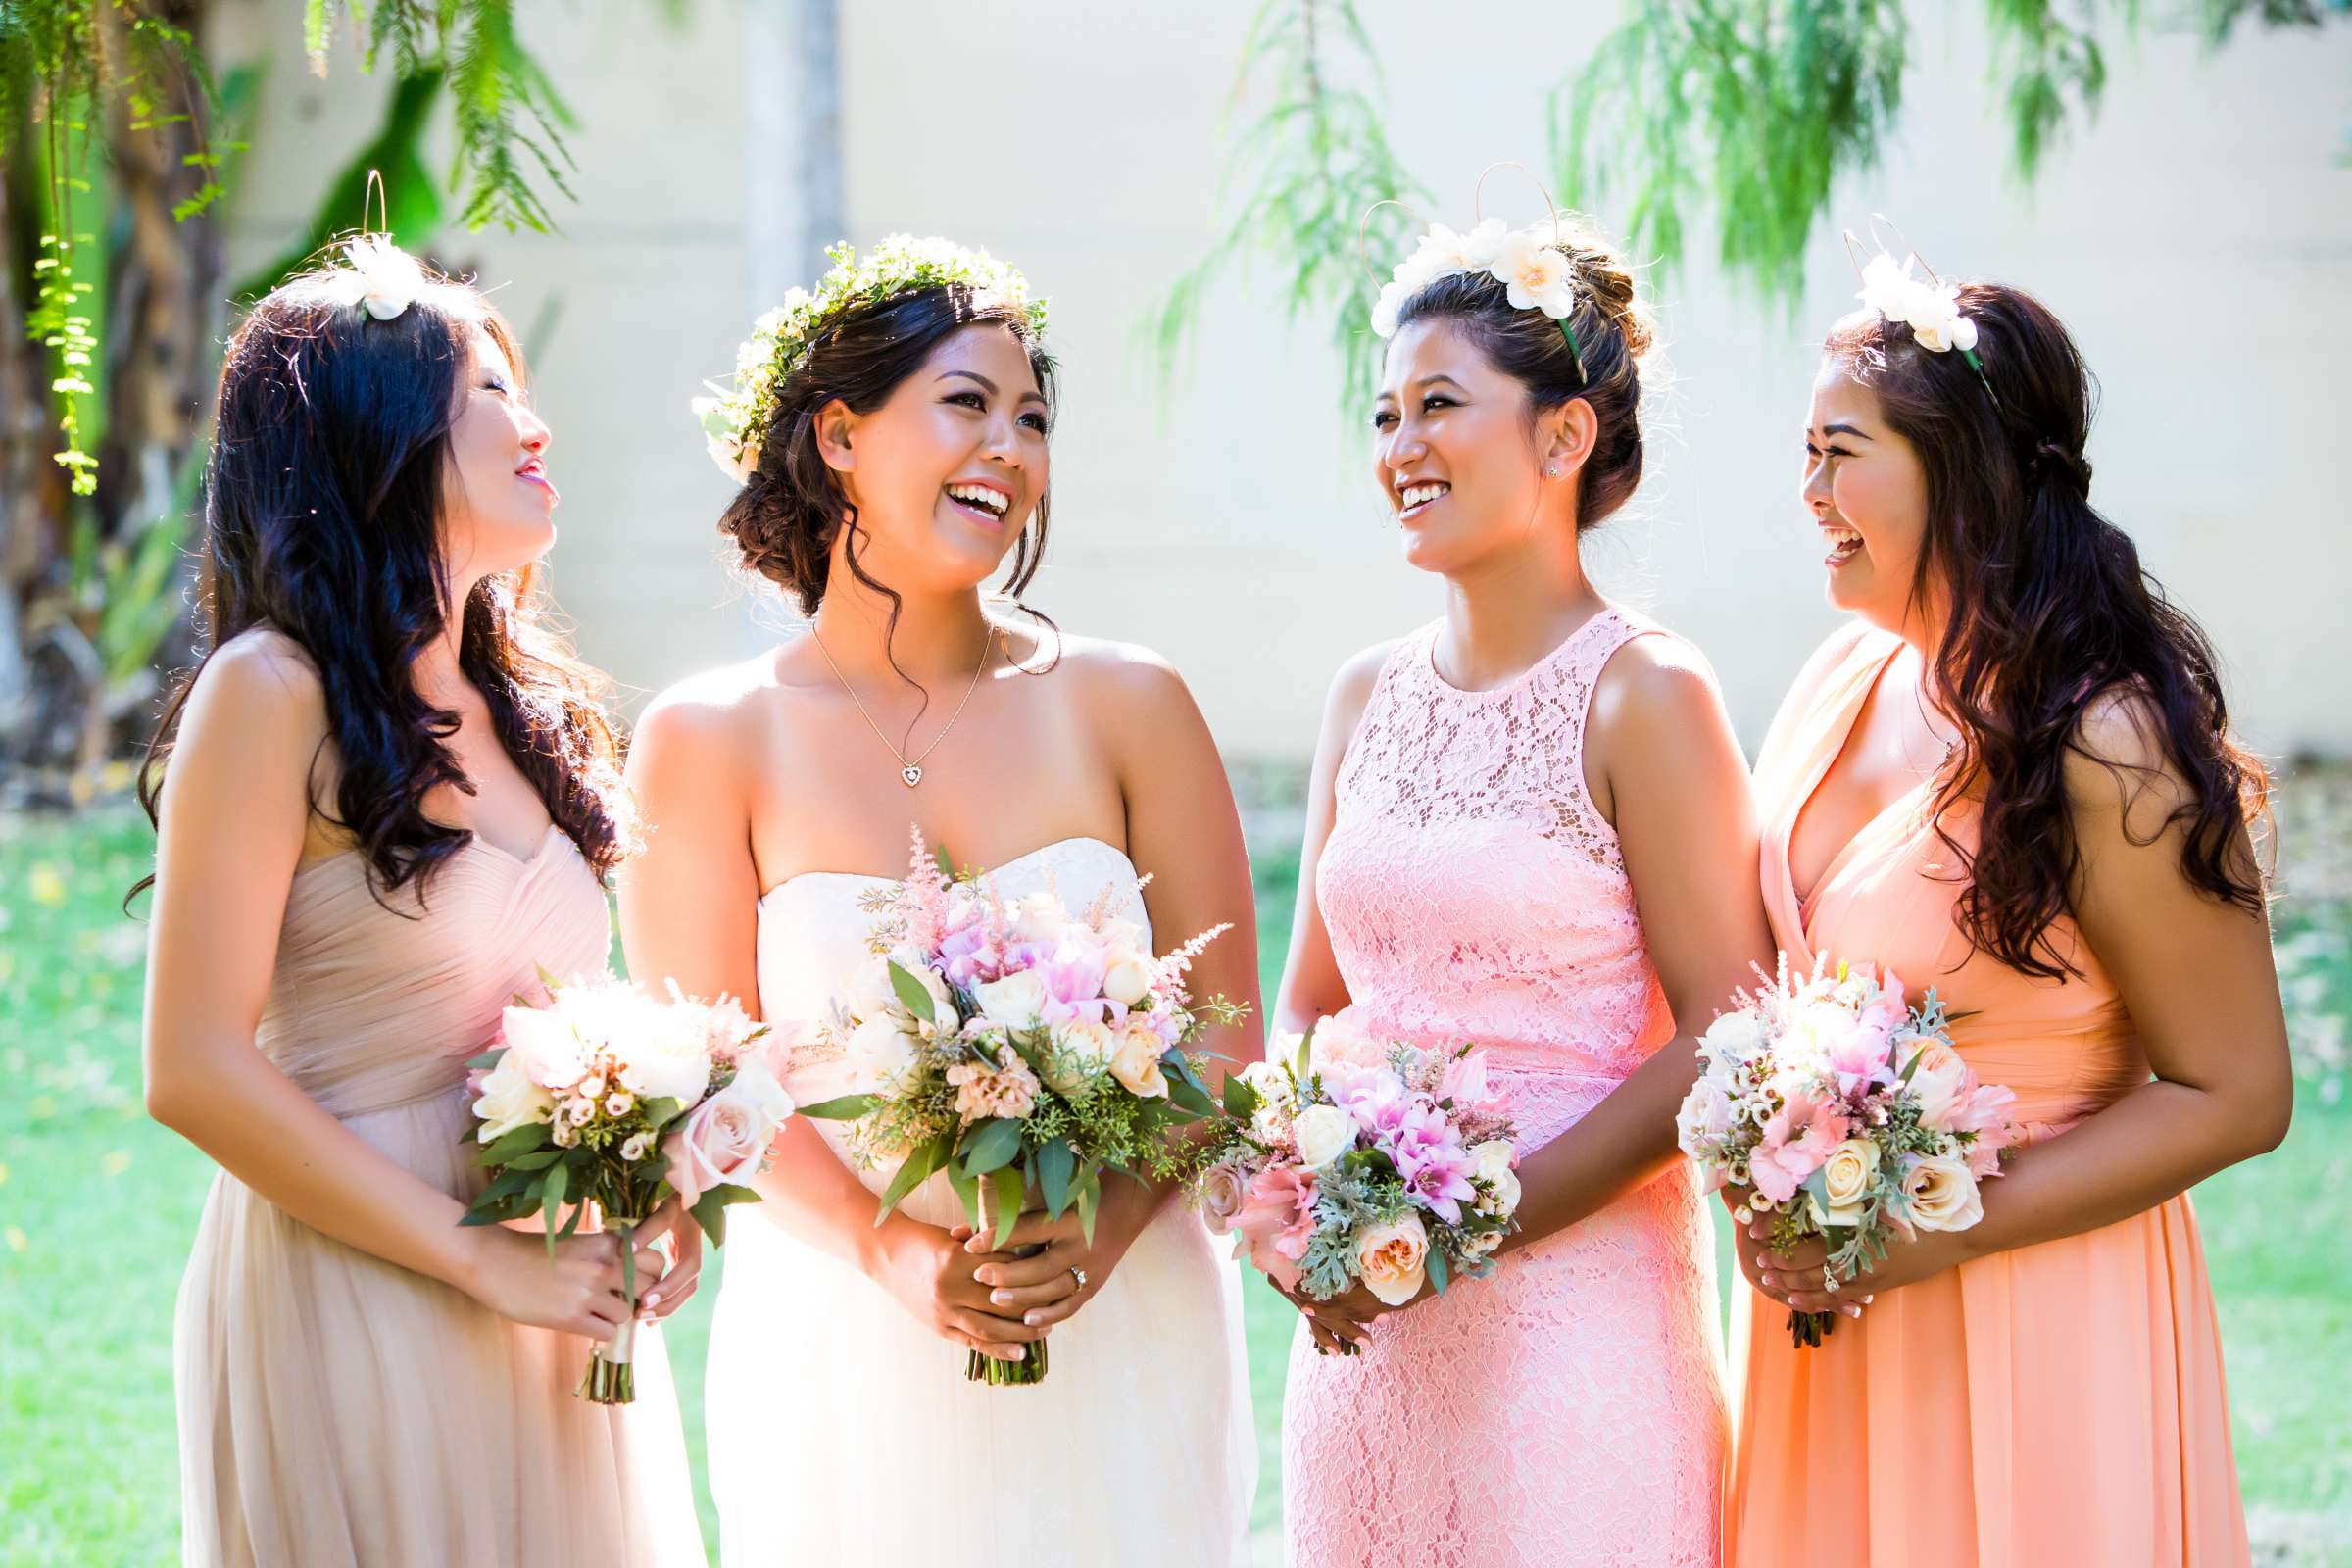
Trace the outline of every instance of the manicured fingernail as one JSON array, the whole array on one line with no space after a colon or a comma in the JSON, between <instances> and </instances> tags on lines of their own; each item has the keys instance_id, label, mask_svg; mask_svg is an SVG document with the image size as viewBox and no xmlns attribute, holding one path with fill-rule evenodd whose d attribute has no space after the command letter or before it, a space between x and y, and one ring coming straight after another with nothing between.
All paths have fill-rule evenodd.
<instances>
[{"instance_id":1,"label":"manicured fingernail","mask_svg":"<svg viewBox=\"0 0 2352 1568\"><path fill-rule=\"evenodd\" d=\"M991 1295L992 1304L1009 1304L1011 1298L1011 1293L1006 1290L994 1290Z\"/></svg>"},{"instance_id":2,"label":"manicured fingernail","mask_svg":"<svg viewBox=\"0 0 2352 1568\"><path fill-rule=\"evenodd\" d=\"M660 1293L656 1292L648 1295L645 1298L645 1307L649 1310L657 1308L662 1298Z\"/></svg>"}]
</instances>

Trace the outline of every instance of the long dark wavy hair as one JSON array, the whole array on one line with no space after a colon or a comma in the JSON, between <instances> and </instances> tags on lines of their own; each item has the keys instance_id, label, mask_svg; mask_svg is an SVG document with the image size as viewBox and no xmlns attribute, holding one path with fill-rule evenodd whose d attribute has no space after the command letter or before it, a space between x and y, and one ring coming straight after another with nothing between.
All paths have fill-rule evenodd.
<instances>
[{"instance_id":1,"label":"long dark wavy hair","mask_svg":"<svg viewBox=\"0 0 2352 1568\"><path fill-rule=\"evenodd\" d=\"M2069 332L2047 308L2023 291L1995 283L1963 284L1958 306L1978 325L1983 381L1960 353L1923 350L1908 325L1863 312L1841 321L1825 343L1828 356L1875 393L1887 422L1915 449L1926 470L1927 535L1912 589L1915 608L1940 594L1950 613L1930 664L1936 695L1960 726L1958 748L1938 778L1933 810L1968 883L1955 917L1975 947L2027 975L2056 980L2078 971L2050 935L2068 909L2082 866L2064 777L2070 754L2128 769L2132 763L2085 749L2084 716L2103 701L2120 702L2184 787L2164 828L2181 828L2180 872L2200 892L2256 912L2266 907L2265 882L2244 835L2268 808L2268 770L2230 735L2216 655L2204 632L2145 569L2132 540L2092 507L2085 445L2095 408L2095 385ZM1981 810L1979 843L1972 854L1940 825L1945 811L1974 797Z\"/></svg>"},{"instance_id":2,"label":"long dark wavy hair","mask_svg":"<svg viewBox=\"0 0 2352 1568\"><path fill-rule=\"evenodd\" d=\"M450 432L465 398L476 329L498 344L519 378L523 362L513 330L475 288L433 273L418 300L392 319L376 320L351 299L345 271L324 269L280 285L252 310L227 344L207 476L196 618L206 657L250 628L270 627L297 643L320 678L336 780L332 800L313 807L356 841L377 900L413 882L421 894L436 868L469 842L471 832L426 816L423 800L437 786L475 792L451 746L461 715L427 702L415 685L413 661L443 637L454 605L441 530L451 472ZM461 670L483 695L497 738L600 876L626 855L630 831L613 729L600 702L605 678L578 661L550 619L537 564L477 583L459 607ZM200 664L169 696L139 779L140 803L158 820L163 772Z\"/></svg>"},{"instance_id":3,"label":"long dark wavy hair","mask_svg":"<svg viewBox=\"0 0 2352 1568\"><path fill-rule=\"evenodd\" d=\"M845 529L850 537L844 558L855 580L890 603L889 632L895 633L903 596L865 571L858 513L817 446L816 416L835 400L861 416L881 406L954 333L977 324L1002 325L1021 343L1048 408L1049 426L1058 404L1058 370L1022 307L960 283L906 290L852 309L825 326L778 389L768 427L753 434L761 447L756 469L726 508L717 526L736 546L742 565L792 595L805 614L813 616L828 588L834 545ZM1021 600L1041 565L1049 530L1050 495L1042 493L1014 548L1003 590L1023 612L1050 626L1051 619Z\"/></svg>"}]
</instances>

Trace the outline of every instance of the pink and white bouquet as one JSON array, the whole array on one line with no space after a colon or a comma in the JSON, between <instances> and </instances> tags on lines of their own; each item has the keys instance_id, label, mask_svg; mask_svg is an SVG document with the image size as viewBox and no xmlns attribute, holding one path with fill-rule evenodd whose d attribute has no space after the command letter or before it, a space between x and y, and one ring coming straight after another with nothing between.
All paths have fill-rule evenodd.
<instances>
[{"instance_id":1,"label":"pink and white bouquet","mask_svg":"<svg viewBox=\"0 0 2352 1568\"><path fill-rule=\"evenodd\" d=\"M462 1223L481 1226L542 1214L550 1245L574 1233L591 1207L619 1238L626 1295L636 1300L634 1231L674 1194L714 1245L723 1242L725 1207L759 1198L747 1184L760 1167L771 1136L794 1107L758 1045L765 1034L731 998L710 1004L685 997L672 982L665 1001L611 975L565 982L541 973L547 997L505 1008L499 1044L472 1060L468 1087L480 1162L493 1176ZM594 1353L578 1393L596 1403L633 1400L633 1317Z\"/></svg>"},{"instance_id":2,"label":"pink and white bouquet","mask_svg":"<svg viewBox=\"0 0 2352 1568\"><path fill-rule=\"evenodd\" d=\"M934 859L916 831L908 879L866 900L876 919L869 957L835 1001L823 1034L850 1063L860 1092L800 1107L804 1115L850 1119L853 1155L868 1167L897 1159L876 1223L928 1177L942 1173L960 1199L975 1230L991 1229L1003 1248L1024 1209L1059 1218L1074 1205L1091 1241L1105 1170L1148 1181L1181 1175L1184 1165L1169 1129L1213 1112L1209 1092L1184 1051L1212 1021L1235 1021L1242 1010L1216 999L1195 1007L1185 985L1191 961L1227 926L1216 927L1156 957L1142 927L1110 912L1123 890L1109 889L1075 916L1051 890L1015 899L998 895L983 874L955 875L943 855ZM972 1354L967 1375L991 1383L1028 1384L1043 1380L1048 1362L1041 1341L1016 1364Z\"/></svg>"},{"instance_id":3,"label":"pink and white bouquet","mask_svg":"<svg viewBox=\"0 0 2352 1568\"><path fill-rule=\"evenodd\" d=\"M1360 1282L1383 1302L1400 1306L1431 1283L1442 1294L1455 1278L1484 1276L1513 1221L1521 1198L1507 1097L1489 1083L1485 1054L1467 1046L1431 1049L1368 1039L1328 1018L1295 1043L1279 1042L1281 1059L1251 1064L1226 1080L1224 1106L1194 1190L1210 1229L1238 1237L1236 1250L1285 1290L1327 1301Z\"/></svg>"},{"instance_id":4,"label":"pink and white bouquet","mask_svg":"<svg viewBox=\"0 0 2352 1568\"><path fill-rule=\"evenodd\" d=\"M1699 1165L1707 1192L1730 1184L1748 1190L1734 1218L1744 1227L1756 1213L1776 1213L1773 1243L1784 1250L1806 1235L1821 1234L1831 1248L1826 1287L1837 1292L1885 1257L1891 1238L1969 1229L1982 1218L1980 1180L1998 1174L2001 1152L2015 1139L2009 1088L1982 1085L1951 1044L1947 1012L1934 992L1914 1009L1897 976L1822 958L1808 978L1792 979L1784 956L1777 973L1713 1023L1698 1043L1702 1071L1677 1115L1680 1148ZM1789 1327L1797 1345L1816 1346L1836 1321L1831 1313L1790 1312Z\"/></svg>"}]
</instances>

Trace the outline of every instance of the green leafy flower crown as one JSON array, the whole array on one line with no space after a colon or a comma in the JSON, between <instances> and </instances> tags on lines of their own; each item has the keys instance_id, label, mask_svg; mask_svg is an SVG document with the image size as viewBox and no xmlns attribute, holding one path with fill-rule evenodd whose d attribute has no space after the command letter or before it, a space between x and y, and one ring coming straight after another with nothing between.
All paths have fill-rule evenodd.
<instances>
[{"instance_id":1,"label":"green leafy flower crown","mask_svg":"<svg viewBox=\"0 0 2352 1568\"><path fill-rule=\"evenodd\" d=\"M1032 297L1022 273L981 250L970 250L940 237L886 236L860 260L846 240L825 251L834 265L812 291L797 288L788 291L781 305L759 318L750 338L738 348L732 387L690 402L716 464L740 484L747 481L760 459L760 437L773 416L778 389L808 356L818 336L849 314L901 294L933 287L957 287L1023 311L1031 333L1043 335L1047 318L1045 299Z\"/></svg>"}]
</instances>

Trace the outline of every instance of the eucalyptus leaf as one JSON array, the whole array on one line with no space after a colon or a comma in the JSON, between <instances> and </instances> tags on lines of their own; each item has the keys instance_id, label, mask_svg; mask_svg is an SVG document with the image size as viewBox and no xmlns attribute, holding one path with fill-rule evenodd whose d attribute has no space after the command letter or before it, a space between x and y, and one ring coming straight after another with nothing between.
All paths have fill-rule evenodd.
<instances>
[{"instance_id":1,"label":"eucalyptus leaf","mask_svg":"<svg viewBox=\"0 0 2352 1568\"><path fill-rule=\"evenodd\" d=\"M1040 1190L1048 1214L1054 1219L1059 1219L1068 1207L1072 1178L1076 1167L1076 1154L1065 1140L1056 1138L1041 1146L1035 1156Z\"/></svg>"},{"instance_id":2,"label":"eucalyptus leaf","mask_svg":"<svg viewBox=\"0 0 2352 1568\"><path fill-rule=\"evenodd\" d=\"M968 1174L975 1177L987 1175L1008 1164L1019 1153L1021 1145L1021 1122L1012 1119L1000 1117L984 1121L968 1136L961 1164Z\"/></svg>"},{"instance_id":3,"label":"eucalyptus leaf","mask_svg":"<svg viewBox=\"0 0 2352 1568\"><path fill-rule=\"evenodd\" d=\"M800 1115L812 1118L853 1120L865 1116L873 1109L876 1097L868 1094L851 1094L835 1098L794 1106Z\"/></svg>"},{"instance_id":4,"label":"eucalyptus leaf","mask_svg":"<svg viewBox=\"0 0 2352 1568\"><path fill-rule=\"evenodd\" d=\"M895 960L889 960L888 967L894 992L901 1003L917 1020L926 1023L937 1023L936 1007L931 993L923 983Z\"/></svg>"},{"instance_id":5,"label":"eucalyptus leaf","mask_svg":"<svg viewBox=\"0 0 2352 1568\"><path fill-rule=\"evenodd\" d=\"M1006 1245L1018 1223L1026 1186L1024 1175L1016 1166L1007 1165L996 1169L989 1177L992 1200L997 1212L998 1223L992 1246L1000 1250Z\"/></svg>"}]
</instances>

